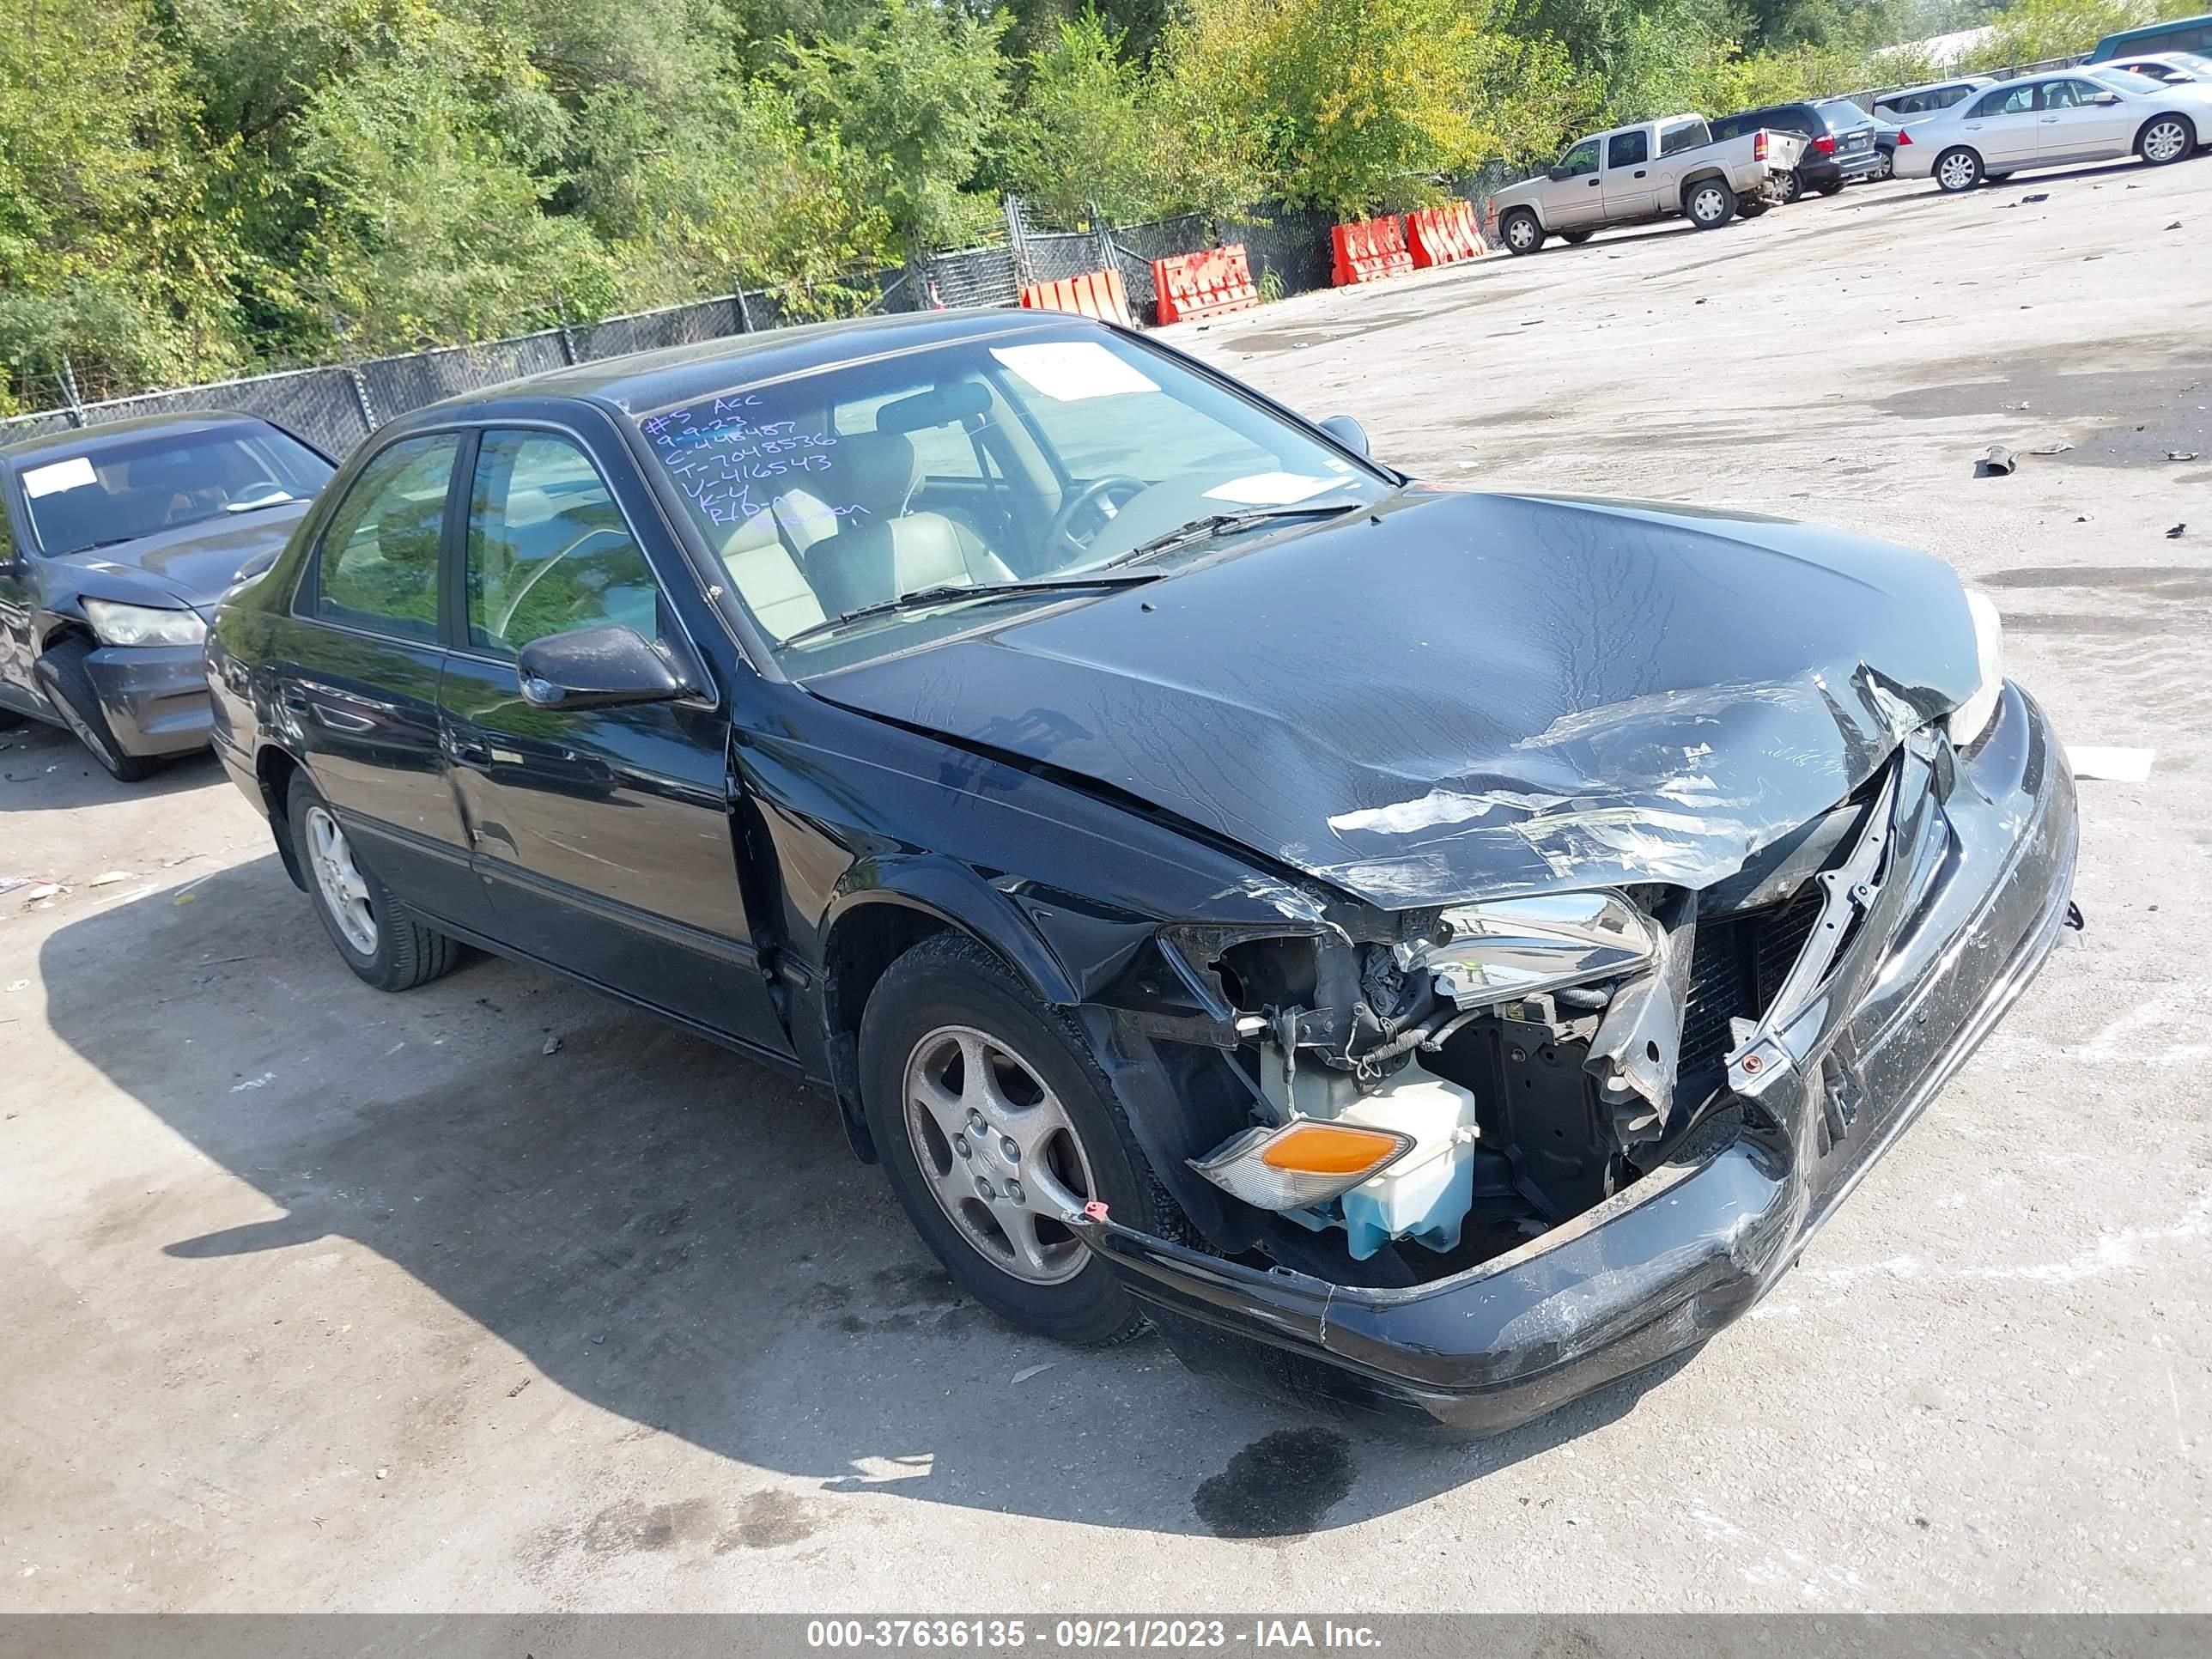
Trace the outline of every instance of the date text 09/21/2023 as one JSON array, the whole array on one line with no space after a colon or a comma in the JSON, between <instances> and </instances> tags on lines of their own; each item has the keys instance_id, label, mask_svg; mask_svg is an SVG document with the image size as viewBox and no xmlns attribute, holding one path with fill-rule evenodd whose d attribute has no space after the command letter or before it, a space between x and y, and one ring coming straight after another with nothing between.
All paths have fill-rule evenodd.
<instances>
[{"instance_id":1,"label":"date text 09/21/2023","mask_svg":"<svg viewBox=\"0 0 2212 1659\"><path fill-rule=\"evenodd\" d=\"M1012 1652L1034 1644L1047 1650L1194 1650L1231 1648L1370 1650L1381 1645L1381 1636L1370 1625L1328 1620L1112 1618L1057 1619L1048 1627L1020 1618L908 1618L810 1620L806 1632L807 1647L818 1650L945 1649L980 1652Z\"/></svg>"}]
</instances>

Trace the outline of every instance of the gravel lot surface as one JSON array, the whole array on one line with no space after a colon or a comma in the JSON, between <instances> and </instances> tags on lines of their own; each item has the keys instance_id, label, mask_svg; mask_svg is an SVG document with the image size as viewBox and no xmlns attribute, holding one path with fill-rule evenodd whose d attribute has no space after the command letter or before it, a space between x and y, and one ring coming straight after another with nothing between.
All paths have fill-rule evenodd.
<instances>
[{"instance_id":1,"label":"gravel lot surface","mask_svg":"<svg viewBox=\"0 0 2212 1659\"><path fill-rule=\"evenodd\" d=\"M817 1098L605 999L489 961L410 996L379 997L349 977L281 870L258 818L207 759L118 788L57 732L0 736L0 871L68 883L51 901L0 904L0 1607L19 1609L1152 1609L2212 1608L2212 975L2201 934L2212 897L2212 160L2027 177L1955 200L1919 184L1863 187L1705 235L1672 227L1284 303L1172 336L1310 414L1354 413L1387 459L1468 484L1724 502L1833 521L1933 548L1990 586L2007 616L2010 665L2074 744L2155 749L2148 781L2083 783L2087 929L1756 1312L1698 1354L1490 1443L1438 1449L1345 1431L1193 1378L1152 1339L1103 1353L1053 1349L959 1302ZM1990 443L2021 452L2014 477L1972 477Z\"/></svg>"}]
</instances>

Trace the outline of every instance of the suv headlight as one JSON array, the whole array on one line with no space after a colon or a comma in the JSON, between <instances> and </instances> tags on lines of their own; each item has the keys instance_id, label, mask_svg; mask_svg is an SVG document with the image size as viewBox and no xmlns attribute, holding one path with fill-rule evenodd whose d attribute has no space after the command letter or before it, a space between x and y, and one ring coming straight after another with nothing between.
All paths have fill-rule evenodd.
<instances>
[{"instance_id":1,"label":"suv headlight","mask_svg":"<svg viewBox=\"0 0 2212 1659\"><path fill-rule=\"evenodd\" d=\"M1433 974L1435 992L1464 1009L1484 1006L1578 983L1618 977L1637 971L1651 958L1657 945L1650 919L1619 893L1601 890L1532 896L1457 907L1443 913L1443 941L1424 947L1419 961Z\"/></svg>"},{"instance_id":2,"label":"suv headlight","mask_svg":"<svg viewBox=\"0 0 2212 1659\"><path fill-rule=\"evenodd\" d=\"M190 610L157 608L87 598L82 605L101 642L111 647L202 645L206 636L205 624L198 614Z\"/></svg>"},{"instance_id":3,"label":"suv headlight","mask_svg":"<svg viewBox=\"0 0 2212 1659\"><path fill-rule=\"evenodd\" d=\"M1963 588L1974 631L1978 676L1977 690L1946 719L1946 729L1954 748L1966 749L1984 732L1996 708L2002 685L2001 619L1996 605L1984 591L1969 583Z\"/></svg>"}]
</instances>

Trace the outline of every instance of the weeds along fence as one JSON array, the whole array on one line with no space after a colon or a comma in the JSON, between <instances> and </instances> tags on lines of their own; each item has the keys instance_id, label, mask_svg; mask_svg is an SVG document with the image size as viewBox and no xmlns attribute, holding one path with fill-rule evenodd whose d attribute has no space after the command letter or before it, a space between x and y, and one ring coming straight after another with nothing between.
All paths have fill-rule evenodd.
<instances>
[{"instance_id":1,"label":"weeds along fence","mask_svg":"<svg viewBox=\"0 0 2212 1659\"><path fill-rule=\"evenodd\" d=\"M27 389L52 406L0 422L0 441L145 416L222 410L258 416L287 428L341 459L383 422L459 393L568 365L769 330L815 319L821 310L804 290L741 291L675 307L539 331L501 339L93 400L82 399L69 369L28 378ZM1109 268L1121 270L1133 308L1142 321L1157 316L1151 260L1211 246L1218 240L1246 245L1255 280L1270 295L1290 295L1329 285L1331 216L1319 210L1265 205L1215 225L1196 216L1081 231L1037 228L1018 200L1006 202L1003 242L937 254L907 267L869 273L839 284L848 294L873 295L860 308L864 313L1016 304L1021 286ZM1522 175L1495 166L1451 183L1483 209L1490 191Z\"/></svg>"}]
</instances>

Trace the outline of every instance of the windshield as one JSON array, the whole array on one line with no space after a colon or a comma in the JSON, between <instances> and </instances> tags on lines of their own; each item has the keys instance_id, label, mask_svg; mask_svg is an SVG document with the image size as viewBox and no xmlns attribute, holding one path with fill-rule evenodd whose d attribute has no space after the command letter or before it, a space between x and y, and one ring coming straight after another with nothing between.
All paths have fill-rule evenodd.
<instances>
[{"instance_id":1,"label":"windshield","mask_svg":"<svg viewBox=\"0 0 2212 1659\"><path fill-rule=\"evenodd\" d=\"M1176 569L1231 538L1376 501L1393 485L1328 444L1172 359L1115 334L1045 325L1034 330L932 348L722 393L638 417L641 431L685 511L728 574L729 589L793 674L818 672L1081 595L1087 578L1105 584Z\"/></svg>"},{"instance_id":2,"label":"windshield","mask_svg":"<svg viewBox=\"0 0 2212 1659\"><path fill-rule=\"evenodd\" d=\"M2099 82L2118 89L2137 93L2159 93L2164 90L2163 83L2152 78L2127 70L2101 67L2094 67L2086 71Z\"/></svg>"},{"instance_id":3,"label":"windshield","mask_svg":"<svg viewBox=\"0 0 2212 1659\"><path fill-rule=\"evenodd\" d=\"M1856 103L1848 100L1822 104L1819 107L1826 125L1832 132L1850 131L1875 124L1871 117Z\"/></svg>"},{"instance_id":4,"label":"windshield","mask_svg":"<svg viewBox=\"0 0 2212 1659\"><path fill-rule=\"evenodd\" d=\"M242 425L189 433L151 432L135 441L89 447L87 453L46 451L21 471L20 481L40 551L54 557L313 495L333 470L319 455L273 427Z\"/></svg>"}]
</instances>

